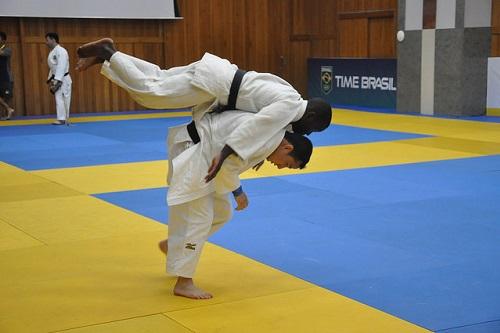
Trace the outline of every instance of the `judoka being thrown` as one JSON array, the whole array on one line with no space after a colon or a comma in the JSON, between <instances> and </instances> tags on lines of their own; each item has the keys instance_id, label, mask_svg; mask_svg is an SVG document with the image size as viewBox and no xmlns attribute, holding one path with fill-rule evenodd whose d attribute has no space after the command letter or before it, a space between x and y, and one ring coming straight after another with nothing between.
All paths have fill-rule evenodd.
<instances>
[{"instance_id":1,"label":"judoka being thrown","mask_svg":"<svg viewBox=\"0 0 500 333\"><path fill-rule=\"evenodd\" d=\"M173 109L193 107L193 120L201 119L205 113L222 108L243 110L255 113L255 117L240 125L238 129L224 139L224 145L219 152L214 152L213 161L206 177L206 181L213 179L227 157L231 155L236 155L245 160L257 152L275 135L285 128L299 134L308 134L326 129L331 123L332 112L329 104L321 99L304 100L296 90L286 81L272 74L252 71L246 72L239 70L236 65L209 53L205 53L201 60L182 67L176 67L164 70L153 64L117 51L112 40L106 38L81 46L77 51L80 59L76 68L81 71L95 64L103 63L100 73L127 91L134 100L145 107L157 109ZM231 100L231 95L236 95L237 99Z\"/></svg>"}]
</instances>

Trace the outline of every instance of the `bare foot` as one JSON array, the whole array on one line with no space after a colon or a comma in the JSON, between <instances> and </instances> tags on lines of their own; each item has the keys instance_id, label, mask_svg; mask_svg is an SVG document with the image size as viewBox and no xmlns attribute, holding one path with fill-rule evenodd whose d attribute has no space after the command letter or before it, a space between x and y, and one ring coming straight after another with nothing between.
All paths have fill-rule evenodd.
<instances>
[{"instance_id":1,"label":"bare foot","mask_svg":"<svg viewBox=\"0 0 500 333\"><path fill-rule=\"evenodd\" d=\"M103 63L104 61L103 59L96 57L91 57L87 58L80 58L77 63L76 70L81 72L84 71L90 67L97 64Z\"/></svg>"},{"instance_id":2,"label":"bare foot","mask_svg":"<svg viewBox=\"0 0 500 333\"><path fill-rule=\"evenodd\" d=\"M160 251L164 253L166 256L168 252L168 239L166 239L161 241L158 244Z\"/></svg>"},{"instance_id":3,"label":"bare foot","mask_svg":"<svg viewBox=\"0 0 500 333\"><path fill-rule=\"evenodd\" d=\"M195 286L193 280L190 278L179 277L173 291L175 296L181 296L193 299L209 299L213 297L211 294L204 291L200 289Z\"/></svg>"},{"instance_id":4,"label":"bare foot","mask_svg":"<svg viewBox=\"0 0 500 333\"><path fill-rule=\"evenodd\" d=\"M105 60L109 60L110 58L116 51L113 40L109 38L104 38L99 40L85 44L81 46L77 49L77 53L80 58L98 57Z\"/></svg>"}]
</instances>

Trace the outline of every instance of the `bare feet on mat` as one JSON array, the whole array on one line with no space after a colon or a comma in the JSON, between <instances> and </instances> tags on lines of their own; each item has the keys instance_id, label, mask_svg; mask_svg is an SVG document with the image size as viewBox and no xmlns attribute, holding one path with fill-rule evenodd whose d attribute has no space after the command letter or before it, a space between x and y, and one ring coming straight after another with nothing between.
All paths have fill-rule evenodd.
<instances>
[{"instance_id":1,"label":"bare feet on mat","mask_svg":"<svg viewBox=\"0 0 500 333\"><path fill-rule=\"evenodd\" d=\"M177 283L174 288L174 295L181 296L193 299L209 299L213 297L211 294L204 291L195 286L193 280L190 278L178 277Z\"/></svg>"},{"instance_id":2,"label":"bare feet on mat","mask_svg":"<svg viewBox=\"0 0 500 333\"><path fill-rule=\"evenodd\" d=\"M80 59L81 58L97 57L105 60L109 60L116 51L113 40L109 38L104 38L99 40L85 44L81 46L77 49L77 53Z\"/></svg>"},{"instance_id":3,"label":"bare feet on mat","mask_svg":"<svg viewBox=\"0 0 500 333\"><path fill-rule=\"evenodd\" d=\"M97 64L103 63L104 61L103 59L96 57L91 57L87 58L80 58L77 63L76 70L81 72L84 71L90 67Z\"/></svg>"},{"instance_id":4,"label":"bare feet on mat","mask_svg":"<svg viewBox=\"0 0 500 333\"><path fill-rule=\"evenodd\" d=\"M166 256L168 252L168 239L166 239L161 241L158 244L160 251L164 253Z\"/></svg>"}]
</instances>

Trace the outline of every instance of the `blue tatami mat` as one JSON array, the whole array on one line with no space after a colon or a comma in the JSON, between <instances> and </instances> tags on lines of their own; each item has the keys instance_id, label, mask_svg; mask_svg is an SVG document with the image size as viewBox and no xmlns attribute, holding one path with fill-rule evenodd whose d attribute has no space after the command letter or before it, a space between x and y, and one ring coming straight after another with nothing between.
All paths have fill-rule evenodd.
<instances>
[{"instance_id":1,"label":"blue tatami mat","mask_svg":"<svg viewBox=\"0 0 500 333\"><path fill-rule=\"evenodd\" d=\"M332 125L324 131L319 133L312 133L309 137L313 143L314 146L326 146L373 142L403 140L426 137L429 136L417 134L401 132L378 130L347 126L339 125Z\"/></svg>"},{"instance_id":2,"label":"blue tatami mat","mask_svg":"<svg viewBox=\"0 0 500 333\"><path fill-rule=\"evenodd\" d=\"M168 118L112 121L100 122L76 123L68 127L64 126L40 125L0 127L0 160L27 170L34 170L132 162L159 160L168 158L166 147L166 139L168 132L168 127L188 122L190 117ZM333 125L323 133L315 133L310 136L315 146L334 145L369 142L398 140L422 137L422 135L407 133L366 129L346 126Z\"/></svg>"},{"instance_id":3,"label":"blue tatami mat","mask_svg":"<svg viewBox=\"0 0 500 333\"><path fill-rule=\"evenodd\" d=\"M437 331L437 332L442 333L496 333L500 332L500 320L496 321L494 321L476 324L477 325L466 326Z\"/></svg>"},{"instance_id":4,"label":"blue tatami mat","mask_svg":"<svg viewBox=\"0 0 500 333\"><path fill-rule=\"evenodd\" d=\"M165 224L167 220L168 208L166 201L167 188L157 188L155 189L151 189L135 191L130 191L109 193L97 194L93 196L101 199L126 209L155 220L161 223Z\"/></svg>"},{"instance_id":5,"label":"blue tatami mat","mask_svg":"<svg viewBox=\"0 0 500 333\"><path fill-rule=\"evenodd\" d=\"M497 267L500 260L500 188L500 155L467 159L268 178L243 181L251 203L246 211L235 213L233 220L212 237L210 241L232 250L432 330L447 330L451 332L493 332L500 317L500 272ZM166 216L165 189L102 194L97 197L163 222Z\"/></svg>"},{"instance_id":6,"label":"blue tatami mat","mask_svg":"<svg viewBox=\"0 0 500 333\"><path fill-rule=\"evenodd\" d=\"M105 164L161 160L167 158L166 144L167 128L190 121L188 116L181 118L168 118L78 123L68 126L37 125L0 127L0 160L27 170L33 170L85 166Z\"/></svg>"}]
</instances>

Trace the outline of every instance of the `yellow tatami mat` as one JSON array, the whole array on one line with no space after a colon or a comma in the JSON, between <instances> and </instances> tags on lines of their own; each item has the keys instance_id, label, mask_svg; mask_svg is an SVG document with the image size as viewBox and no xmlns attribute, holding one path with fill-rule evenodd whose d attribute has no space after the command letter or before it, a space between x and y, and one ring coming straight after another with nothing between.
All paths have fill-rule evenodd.
<instances>
[{"instance_id":1,"label":"yellow tatami mat","mask_svg":"<svg viewBox=\"0 0 500 333\"><path fill-rule=\"evenodd\" d=\"M72 329L63 331L69 333L104 333L102 332L111 333L154 333L158 332L179 333L191 333L193 331L186 328L161 313L156 315L153 315L118 321Z\"/></svg>"},{"instance_id":2,"label":"yellow tatami mat","mask_svg":"<svg viewBox=\"0 0 500 333\"><path fill-rule=\"evenodd\" d=\"M308 166L302 170L277 169L269 163L265 163L263 167L258 171L249 170L242 175L242 179L331 171L359 168L393 165L480 156L483 150L490 152L499 150L493 143L482 149L477 148L470 151L457 150L442 140L435 138L424 138L389 142L380 142L360 144L317 147ZM91 194L162 187L166 186L167 160L161 161L105 165L90 167L82 167L34 171L33 174L67 186L78 191Z\"/></svg>"},{"instance_id":3,"label":"yellow tatami mat","mask_svg":"<svg viewBox=\"0 0 500 333\"><path fill-rule=\"evenodd\" d=\"M166 181L168 169L168 160L161 160L159 161L114 164L85 167L43 170L31 172L33 174L42 177L82 192L90 194L132 190L162 187L166 186Z\"/></svg>"},{"instance_id":4,"label":"yellow tatami mat","mask_svg":"<svg viewBox=\"0 0 500 333\"><path fill-rule=\"evenodd\" d=\"M123 114L117 113L116 115L94 116L87 116L75 117L70 119L70 123L96 122L109 121L123 120L146 119L168 118L181 117L187 117L192 115L190 111L183 112L173 111L167 111L165 112L146 113ZM45 125L50 124L55 120L51 118L43 118L41 119L11 120L7 122L6 121L0 122L0 126L36 125Z\"/></svg>"},{"instance_id":5,"label":"yellow tatami mat","mask_svg":"<svg viewBox=\"0 0 500 333\"><path fill-rule=\"evenodd\" d=\"M488 108L487 111L487 116L500 116L500 108Z\"/></svg>"},{"instance_id":6,"label":"yellow tatami mat","mask_svg":"<svg viewBox=\"0 0 500 333\"><path fill-rule=\"evenodd\" d=\"M499 123L493 123L474 121L467 121L455 119L450 119L394 114L389 114L369 112L354 111L339 109L334 110L333 123L343 125L360 127L383 130L407 132L427 135L483 141L496 142L500 143Z\"/></svg>"},{"instance_id":7,"label":"yellow tatami mat","mask_svg":"<svg viewBox=\"0 0 500 333\"><path fill-rule=\"evenodd\" d=\"M157 249L157 242L166 237L166 226L88 195L80 194L73 189L65 188L75 195L61 196L59 192L47 191L45 197L0 201L0 264L2 271L0 282L0 332L58 332L63 331L92 332L276 332L279 326L281 332L325 332L329 327L341 332L426 332L422 328L379 311L212 244L206 245L197 273L197 283L214 294L215 298L204 301L195 301L171 295L175 279L164 274L165 258ZM2 179L7 173L16 175L6 185L43 183L43 177L4 164L0 170Z\"/></svg>"},{"instance_id":8,"label":"yellow tatami mat","mask_svg":"<svg viewBox=\"0 0 500 333\"><path fill-rule=\"evenodd\" d=\"M94 238L109 237L127 234L133 234L141 231L164 230L163 226L140 215L125 210L111 204L90 196L82 195L65 198L51 198L25 201L5 202L0 202L0 217L11 225L23 231L39 240L49 244L59 242L63 242Z\"/></svg>"},{"instance_id":9,"label":"yellow tatami mat","mask_svg":"<svg viewBox=\"0 0 500 333\"><path fill-rule=\"evenodd\" d=\"M69 332L82 333L105 332L135 333L150 332L259 332L321 332L378 332L382 333L429 332L420 327L215 245L206 244L196 276L197 285L215 294L212 300L196 301L173 296L172 289L176 278L165 275L165 259L157 247L157 242L167 236L167 226L94 197L90 194L164 187L166 183L167 160L128 163L46 170L28 172L4 163L0 163L0 301L0 333ZM298 171L277 170L267 162L259 172L249 171L242 178L254 178L280 175L331 171L473 157L500 153L500 137L499 124L337 110L333 122L345 125L431 135L424 138L321 147L317 148L311 162L305 170ZM165 117L165 114L143 114L141 119L152 117ZM116 120L118 116L107 119L99 116L97 120ZM34 124L47 120L30 120ZM87 121L82 117L73 121Z\"/></svg>"},{"instance_id":10,"label":"yellow tatami mat","mask_svg":"<svg viewBox=\"0 0 500 333\"><path fill-rule=\"evenodd\" d=\"M197 274L199 285L213 292L216 297L206 301L196 301L173 296L171 292L175 279L164 275L164 258L156 247L157 241L165 236L166 228L162 230L127 235L58 243L0 252L0 266L9 268L1 279L2 298L0 302L0 331L5 332L50 332L88 326L84 332L107 332L115 326L106 323L163 313L170 319L165 321L155 318L153 327L184 327L195 332L275 332L276 327L285 327L284 332L323 332L325 328L334 326L344 332L425 332L425 330L374 309L313 285L267 266L210 244L206 246ZM129 325L122 321L122 332L135 332L135 318ZM305 315L315 320L304 322Z\"/></svg>"},{"instance_id":11,"label":"yellow tatami mat","mask_svg":"<svg viewBox=\"0 0 500 333\"><path fill-rule=\"evenodd\" d=\"M378 332L382 333L395 332L426 332L426 330L410 325L405 325L375 309L366 307L361 304L346 299L341 296L331 297L331 292L317 287L284 293L229 303L223 303L218 305L168 313L168 316L191 328L196 332L211 332L226 333L239 332L243 333L266 332L348 332L353 333ZM365 307L364 311L360 312L360 307ZM315 320L305 320L309 318ZM363 323L372 323L367 325Z\"/></svg>"},{"instance_id":12,"label":"yellow tatami mat","mask_svg":"<svg viewBox=\"0 0 500 333\"><path fill-rule=\"evenodd\" d=\"M40 245L45 244L40 241L12 225L0 219L0 251L33 246Z\"/></svg>"}]
</instances>

